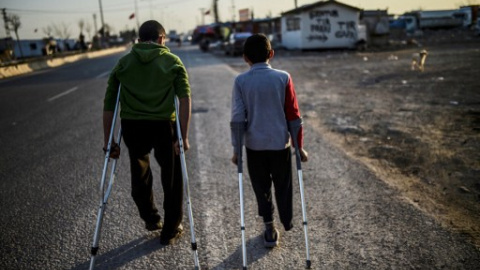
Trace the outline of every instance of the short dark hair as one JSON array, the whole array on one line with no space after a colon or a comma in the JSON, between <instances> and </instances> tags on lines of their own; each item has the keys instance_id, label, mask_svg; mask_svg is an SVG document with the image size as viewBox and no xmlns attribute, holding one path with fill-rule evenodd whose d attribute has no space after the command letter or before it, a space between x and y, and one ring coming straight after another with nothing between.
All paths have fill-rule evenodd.
<instances>
[{"instance_id":1,"label":"short dark hair","mask_svg":"<svg viewBox=\"0 0 480 270\"><path fill-rule=\"evenodd\" d=\"M150 20L145 22L140 26L139 31L139 38L140 40L145 42L147 41L151 41L156 42L161 35L165 35L165 30L163 26L158 22L154 20Z\"/></svg>"},{"instance_id":2,"label":"short dark hair","mask_svg":"<svg viewBox=\"0 0 480 270\"><path fill-rule=\"evenodd\" d=\"M247 38L244 45L244 54L252 63L256 63L265 62L268 58L271 50L271 45L269 39L263 34L255 34Z\"/></svg>"}]
</instances>

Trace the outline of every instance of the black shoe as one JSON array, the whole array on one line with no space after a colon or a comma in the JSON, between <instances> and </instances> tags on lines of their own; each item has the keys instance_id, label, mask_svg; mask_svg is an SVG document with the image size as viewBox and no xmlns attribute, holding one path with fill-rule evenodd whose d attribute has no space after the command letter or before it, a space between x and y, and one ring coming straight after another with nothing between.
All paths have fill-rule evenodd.
<instances>
[{"instance_id":1,"label":"black shoe","mask_svg":"<svg viewBox=\"0 0 480 270\"><path fill-rule=\"evenodd\" d=\"M154 231L162 229L163 225L164 224L160 221L154 223L150 223L146 222L145 224L145 228L149 231Z\"/></svg>"},{"instance_id":2,"label":"black shoe","mask_svg":"<svg viewBox=\"0 0 480 270\"><path fill-rule=\"evenodd\" d=\"M174 244L179 237L180 237L183 232L183 226L180 224L174 232L165 232L163 229L160 236L160 244L165 245L169 245Z\"/></svg>"},{"instance_id":3,"label":"black shoe","mask_svg":"<svg viewBox=\"0 0 480 270\"><path fill-rule=\"evenodd\" d=\"M266 229L263 236L264 236L264 246L268 248L273 248L277 246L278 246L279 238L279 233L277 229L275 227L273 223L269 223L271 224L266 224Z\"/></svg>"}]
</instances>

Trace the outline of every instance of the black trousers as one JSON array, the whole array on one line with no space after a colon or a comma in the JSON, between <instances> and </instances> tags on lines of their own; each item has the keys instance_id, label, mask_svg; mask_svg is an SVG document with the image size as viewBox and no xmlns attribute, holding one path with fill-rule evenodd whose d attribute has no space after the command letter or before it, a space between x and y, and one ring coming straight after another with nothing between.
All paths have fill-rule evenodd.
<instances>
[{"instance_id":1,"label":"black trousers","mask_svg":"<svg viewBox=\"0 0 480 270\"><path fill-rule=\"evenodd\" d=\"M278 209L280 220L286 231L290 230L293 226L292 221L292 160L290 148L276 151L259 151L253 150L246 148L247 160L247 165L253 189L257 199L259 215L263 217L263 222L270 222L274 220L274 207L272 197L272 182L275 190L275 198Z\"/></svg>"},{"instance_id":2,"label":"black trousers","mask_svg":"<svg viewBox=\"0 0 480 270\"><path fill-rule=\"evenodd\" d=\"M161 179L164 195L163 207L164 211L164 231L174 231L182 221L183 213L183 185L182 174L179 156L176 155L174 151L175 132L174 123L169 121L130 120L121 119L122 129L124 141L128 149L131 171L131 194L140 213L140 217L146 222L158 222L161 218L155 205L154 197L152 189L153 178L152 171L150 167L150 153L153 148L154 156L161 169Z\"/></svg>"}]
</instances>

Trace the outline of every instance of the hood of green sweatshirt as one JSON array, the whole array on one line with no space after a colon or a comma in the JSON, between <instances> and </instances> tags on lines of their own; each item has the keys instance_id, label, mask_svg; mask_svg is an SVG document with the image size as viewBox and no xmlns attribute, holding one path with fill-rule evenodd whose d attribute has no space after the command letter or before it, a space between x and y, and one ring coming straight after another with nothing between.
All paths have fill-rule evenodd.
<instances>
[{"instance_id":1,"label":"hood of green sweatshirt","mask_svg":"<svg viewBox=\"0 0 480 270\"><path fill-rule=\"evenodd\" d=\"M155 43L137 43L139 44L135 44L132 48L132 52L137 58L138 59L143 63L148 63L150 62L161 55L169 52L169 49L165 46Z\"/></svg>"}]
</instances>

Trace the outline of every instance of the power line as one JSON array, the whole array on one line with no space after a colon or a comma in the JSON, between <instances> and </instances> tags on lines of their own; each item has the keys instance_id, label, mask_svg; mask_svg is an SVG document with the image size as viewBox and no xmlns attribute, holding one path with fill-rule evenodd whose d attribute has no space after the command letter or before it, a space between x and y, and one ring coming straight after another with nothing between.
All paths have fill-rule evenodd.
<instances>
[{"instance_id":1,"label":"power line","mask_svg":"<svg viewBox=\"0 0 480 270\"><path fill-rule=\"evenodd\" d=\"M32 13L55 14L74 14L87 13L91 13L91 11L73 11L57 10L59 11L51 10L38 10L20 9L12 9L8 8L7 10L11 12L26 13Z\"/></svg>"},{"instance_id":2,"label":"power line","mask_svg":"<svg viewBox=\"0 0 480 270\"><path fill-rule=\"evenodd\" d=\"M24 13L36 13L36 14L40 13L45 14L91 14L91 13L96 11L96 9L94 9L87 11L82 11L76 10L76 11L56 10L39 10L19 9L6 9L11 12ZM105 10L109 12L122 11L132 10L133 8L134 7L130 7L128 8L117 8L107 9Z\"/></svg>"},{"instance_id":3,"label":"power line","mask_svg":"<svg viewBox=\"0 0 480 270\"><path fill-rule=\"evenodd\" d=\"M49 10L35 9L27 9L9 8L5 9L12 12L24 13L28 13L57 14L90 14L97 10L93 8L90 10L55 10L47 9ZM125 2L123 3L116 3L115 5L111 5L104 8L105 12L128 11L134 10L133 4ZM193 1L191 0L175 0L177 1L172 1L164 3L158 3L151 6L156 7L154 8L161 7L165 7L165 5L173 5ZM144 8L150 8L146 2ZM122 5L130 5L127 7L118 7Z\"/></svg>"}]
</instances>

